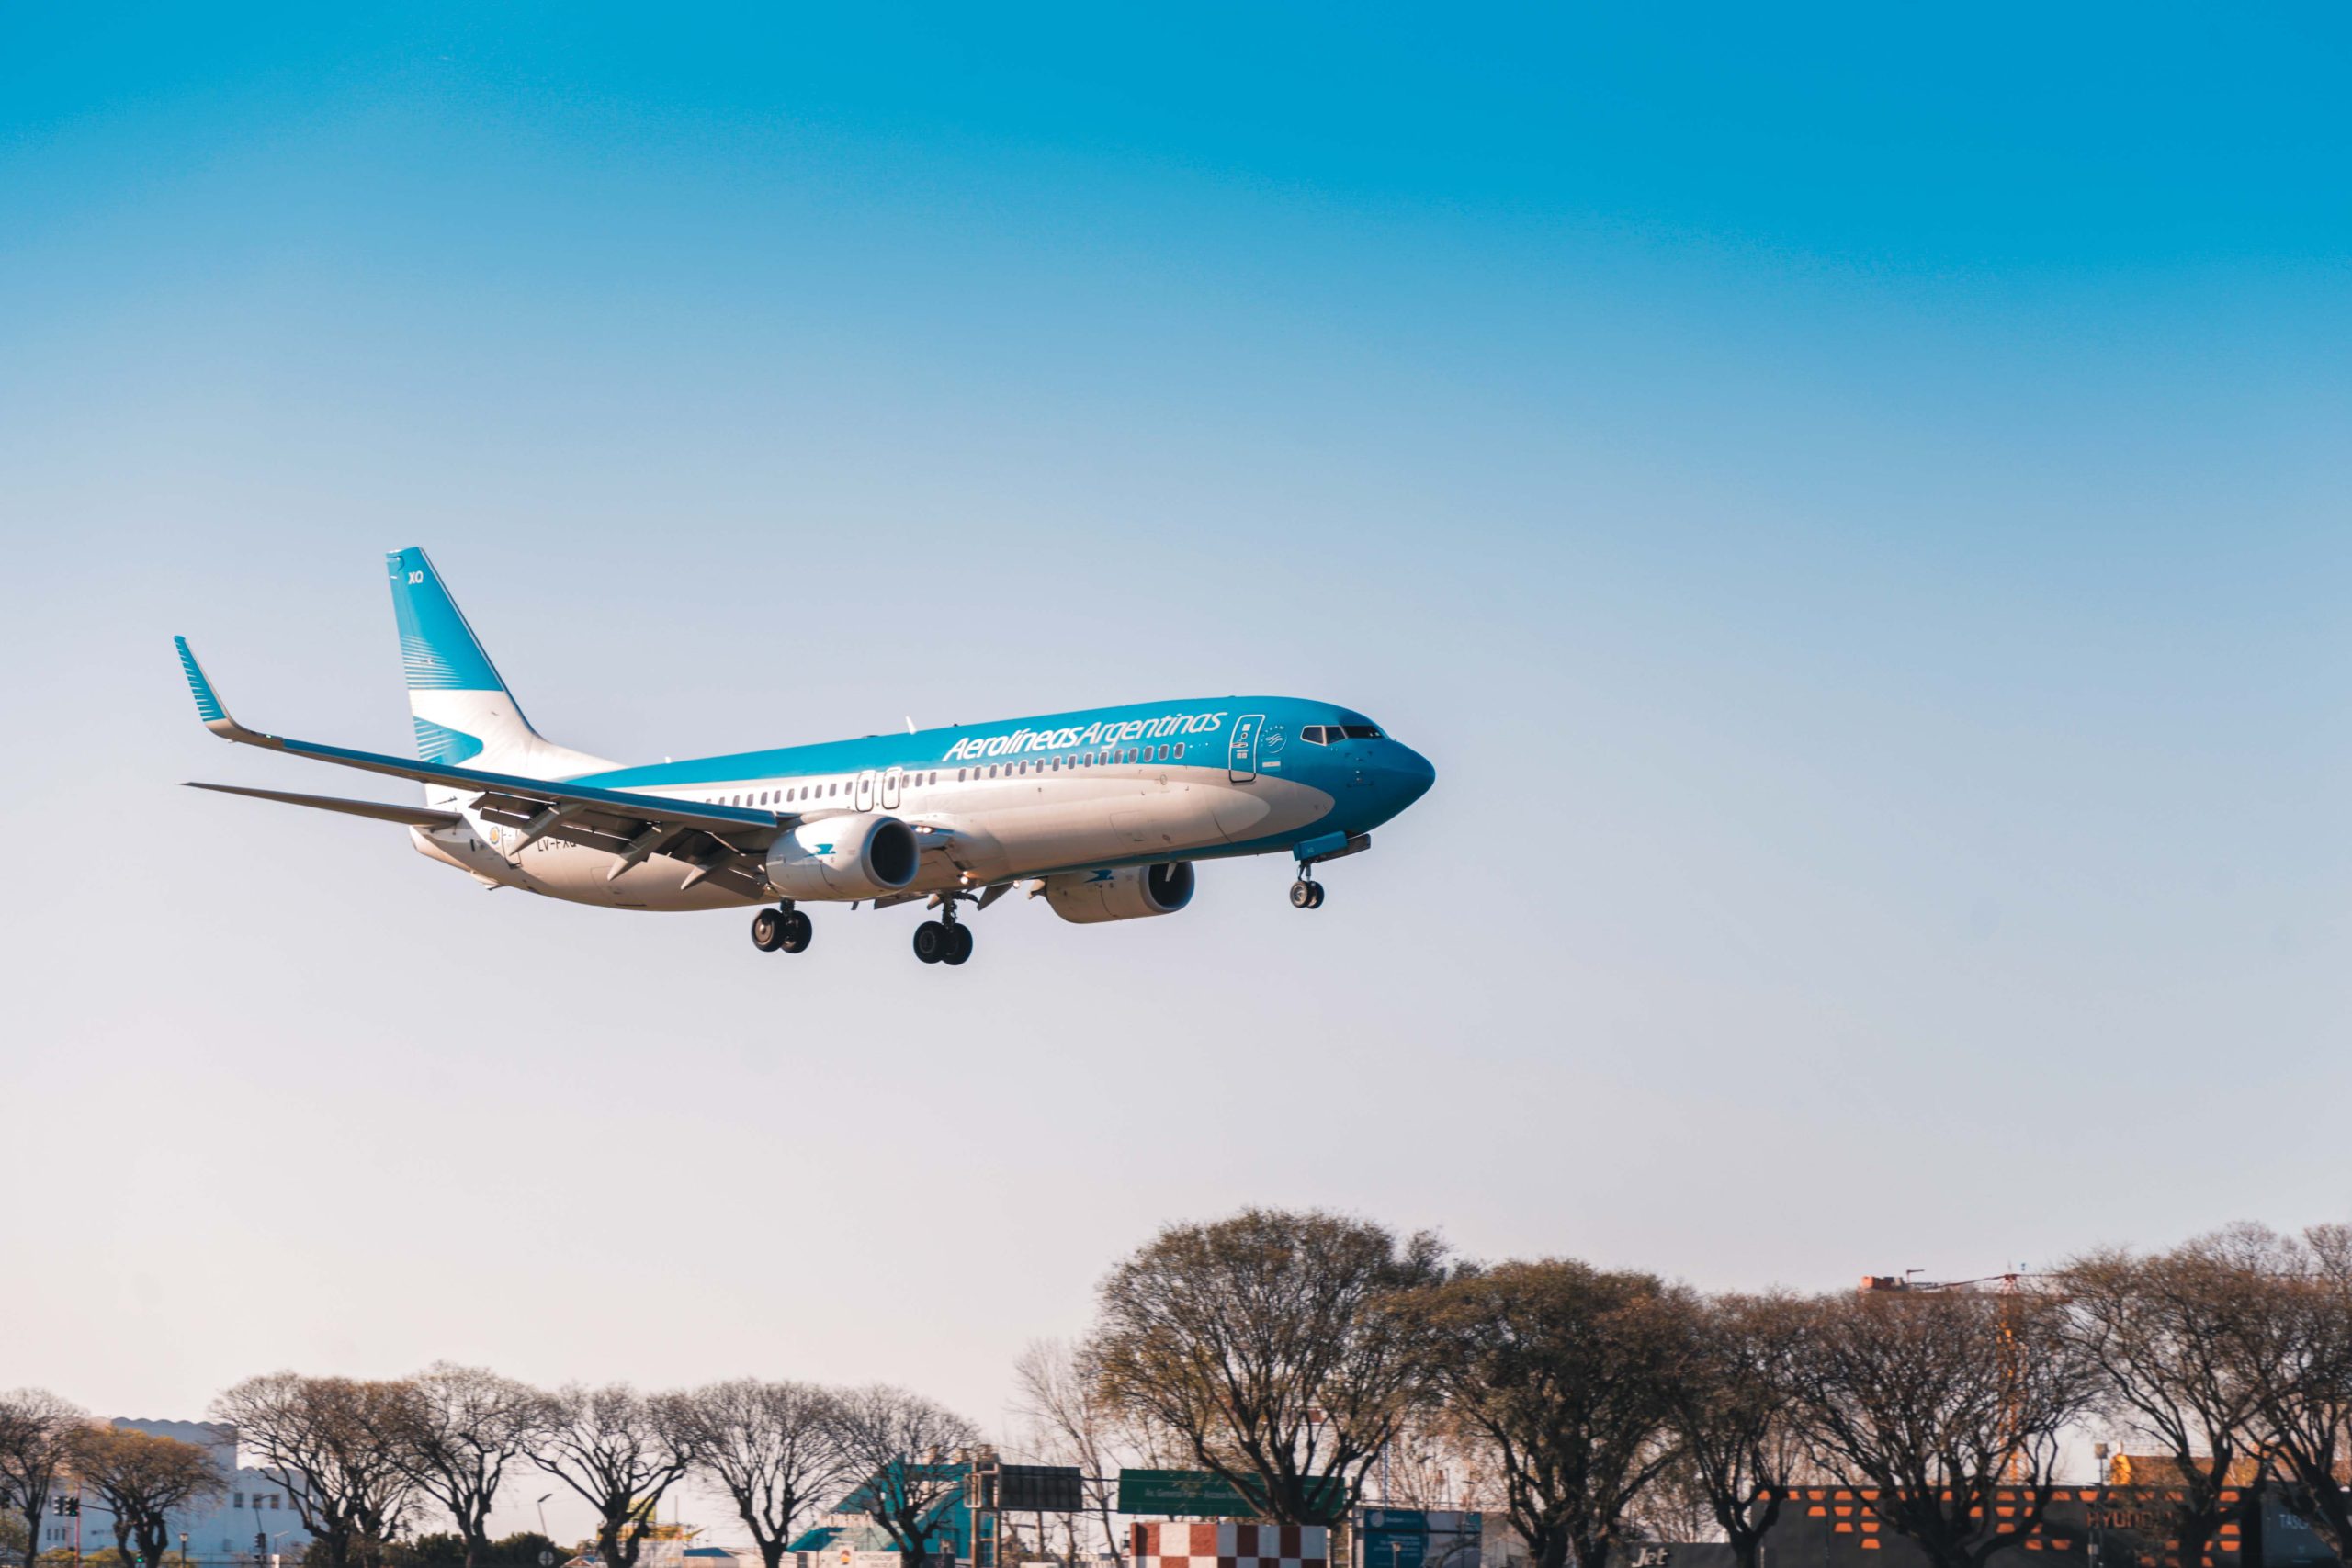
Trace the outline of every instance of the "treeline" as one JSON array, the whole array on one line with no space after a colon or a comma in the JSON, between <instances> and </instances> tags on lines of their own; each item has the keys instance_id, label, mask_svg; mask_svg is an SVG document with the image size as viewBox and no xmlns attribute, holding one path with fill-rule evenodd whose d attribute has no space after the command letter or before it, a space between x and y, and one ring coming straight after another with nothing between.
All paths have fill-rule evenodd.
<instances>
[{"instance_id":1,"label":"treeline","mask_svg":"<svg viewBox=\"0 0 2352 1568\"><path fill-rule=\"evenodd\" d=\"M727 1496L771 1568L808 1517L856 1480L883 1474L864 1503L918 1562L937 1529L939 1506L961 1483L942 1467L899 1463L900 1459L970 1447L978 1434L970 1421L916 1393L883 1384L848 1390L741 1379L688 1391L644 1393L626 1384L540 1390L482 1369L440 1363L410 1379L366 1380L283 1372L243 1381L214 1400L212 1416L235 1425L243 1459L277 1477L311 1542L307 1568L537 1568L540 1537L490 1538L489 1520L505 1483L518 1468L545 1472L564 1484L594 1511L595 1551L606 1568L634 1568L671 1488L691 1476ZM122 1560L164 1564L169 1513L217 1504L230 1479L201 1447L107 1426L49 1393L28 1389L0 1397L0 1484L36 1540L51 1499L76 1487L95 1493L109 1511ZM448 1521L449 1532L406 1537L412 1525L429 1517Z\"/></svg>"},{"instance_id":2,"label":"treeline","mask_svg":"<svg viewBox=\"0 0 2352 1568\"><path fill-rule=\"evenodd\" d=\"M1506 1515L1535 1568L1602 1568L1611 1546L1673 1517L1726 1539L1750 1568L1792 1485L1840 1483L1939 1568L1973 1568L2040 1522L2055 1491L2065 1438L2098 1430L2154 1462L2176 1562L2195 1564L2267 1481L2352 1563L2352 1226L2285 1236L2249 1224L2154 1253L2099 1250L1993 1291L1906 1287L1818 1293L1704 1293L1651 1274L1555 1258L1479 1263L1452 1258L1440 1240L1328 1213L1250 1209L1216 1223L1170 1225L1117 1264L1102 1283L1093 1329L1077 1348L1035 1345L1015 1370L1029 1426L1008 1448L1080 1469L1105 1552L1122 1550L1108 1479L1124 1464L1203 1468L1226 1479L1257 1516L1289 1525L1337 1523L1380 1466L1384 1501L1491 1507ZM502 1486L518 1470L553 1475L592 1509L597 1552L608 1568L634 1568L663 1497L689 1477L728 1499L770 1568L817 1511L849 1495L914 1568L931 1556L979 1429L956 1413L908 1390L744 1380L652 1394L621 1384L539 1391L481 1369L437 1365L412 1378L375 1381L280 1373L240 1382L213 1403L250 1461L281 1478L322 1568L525 1568L486 1533ZM77 1483L107 1503L122 1554L162 1562L165 1514L214 1497L224 1478L187 1446L98 1427L55 1397L33 1390L0 1397L0 1484L37 1537L49 1495ZM408 1536L425 1518L447 1519L447 1536Z\"/></svg>"},{"instance_id":3,"label":"treeline","mask_svg":"<svg viewBox=\"0 0 2352 1568\"><path fill-rule=\"evenodd\" d=\"M2254 1501L2248 1479L2282 1487L2344 1561L2352 1563L2352 1228L2326 1225L2292 1237L2245 1225L2154 1254L2100 1250L1992 1291L1892 1287L1812 1294L1705 1294L1653 1275L1556 1258L1483 1264L1450 1260L1439 1241L1329 1213L1250 1210L1215 1224L1172 1225L1117 1266L1101 1288L1098 1321L1062 1380L1025 1377L1033 1400L1073 1440L1088 1424L1222 1474L1266 1517L1286 1523L1330 1523L1379 1463L1438 1455L1437 1495L1388 1501L1492 1504L1506 1514L1536 1568L1600 1568L1611 1544L1677 1511L1729 1541L1750 1568L1791 1485L1845 1483L1939 1568L1974 1568L2040 1523L2057 1487L2063 1439L2092 1429L2113 1434L2156 1464L2154 1506L2170 1511L2170 1560L2190 1565Z\"/></svg>"}]
</instances>

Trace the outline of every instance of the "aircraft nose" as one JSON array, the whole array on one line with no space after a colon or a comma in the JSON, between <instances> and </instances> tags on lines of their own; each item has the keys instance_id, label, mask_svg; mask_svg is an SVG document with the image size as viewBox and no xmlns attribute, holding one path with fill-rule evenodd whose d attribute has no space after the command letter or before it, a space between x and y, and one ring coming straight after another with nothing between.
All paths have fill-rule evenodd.
<instances>
[{"instance_id":1,"label":"aircraft nose","mask_svg":"<svg viewBox=\"0 0 2352 1568\"><path fill-rule=\"evenodd\" d=\"M1429 791L1434 782L1434 767L1427 759L1408 747L1396 743L1396 755L1390 770L1397 797L1396 805L1399 809L1415 802Z\"/></svg>"}]
</instances>

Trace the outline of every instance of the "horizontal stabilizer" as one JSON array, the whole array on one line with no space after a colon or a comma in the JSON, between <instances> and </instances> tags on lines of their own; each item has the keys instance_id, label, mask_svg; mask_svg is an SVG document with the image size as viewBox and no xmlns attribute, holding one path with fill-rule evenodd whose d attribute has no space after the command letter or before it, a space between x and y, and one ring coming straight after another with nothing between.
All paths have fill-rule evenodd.
<instances>
[{"instance_id":1,"label":"horizontal stabilizer","mask_svg":"<svg viewBox=\"0 0 2352 1568\"><path fill-rule=\"evenodd\" d=\"M188 781L186 787L242 795L401 824L413 828L435 829L459 826L465 819L458 813L417 806L408 806Z\"/></svg>"},{"instance_id":2,"label":"horizontal stabilizer","mask_svg":"<svg viewBox=\"0 0 2352 1568\"><path fill-rule=\"evenodd\" d=\"M207 728L224 739L332 764L424 783L470 798L466 812L484 823L518 829L523 844L546 837L613 853L631 864L658 852L695 866L695 881L712 878L740 893L763 897L768 884L754 861L799 814L607 788L564 779L527 776L318 744L248 729L231 717L183 639L175 639L188 683ZM217 785L204 787L419 825L438 825L464 819L447 810L418 807L413 813L369 803Z\"/></svg>"}]
</instances>

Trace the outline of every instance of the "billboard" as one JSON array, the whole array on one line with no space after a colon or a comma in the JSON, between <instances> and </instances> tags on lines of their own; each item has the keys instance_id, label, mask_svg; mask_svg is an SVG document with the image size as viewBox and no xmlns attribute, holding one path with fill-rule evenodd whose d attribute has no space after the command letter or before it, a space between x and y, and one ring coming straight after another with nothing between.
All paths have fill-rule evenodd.
<instances>
[{"instance_id":1,"label":"billboard","mask_svg":"<svg viewBox=\"0 0 2352 1568\"><path fill-rule=\"evenodd\" d=\"M1355 1515L1360 1568L1476 1568L1483 1546L1483 1517L1476 1511L1397 1509L1383 1506L1360 1508Z\"/></svg>"},{"instance_id":2,"label":"billboard","mask_svg":"<svg viewBox=\"0 0 2352 1568\"><path fill-rule=\"evenodd\" d=\"M1116 1512L1125 1515L1250 1518L1262 1512L1227 1480L1210 1472L1121 1469L1119 1475ZM1325 1478L1308 1493L1317 1513L1335 1514L1344 1501L1345 1488L1337 1478Z\"/></svg>"}]
</instances>

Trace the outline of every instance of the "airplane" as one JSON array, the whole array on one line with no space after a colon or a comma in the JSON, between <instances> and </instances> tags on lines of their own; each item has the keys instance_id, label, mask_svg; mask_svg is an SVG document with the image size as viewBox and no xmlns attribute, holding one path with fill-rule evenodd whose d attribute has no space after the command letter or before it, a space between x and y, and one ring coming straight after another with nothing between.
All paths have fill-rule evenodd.
<instances>
[{"instance_id":1,"label":"airplane","mask_svg":"<svg viewBox=\"0 0 2352 1568\"><path fill-rule=\"evenodd\" d=\"M758 951L800 953L813 940L808 904L922 905L939 913L916 928L912 948L922 963L961 965L973 953L967 919L1019 887L1078 924L1171 915L1192 900L1195 862L1266 854L1292 856L1291 905L1311 910L1325 901L1316 866L1368 849L1371 834L1428 792L1433 766L1361 713L1326 703L1279 696L1175 699L890 734L629 767L546 741L530 724L421 547L387 556L415 740L415 761L261 733L232 718L183 636L174 641L201 721L217 737L424 784L423 807L191 781L189 786L405 825L415 850L483 884L616 909L684 911L760 906L750 933Z\"/></svg>"}]
</instances>

